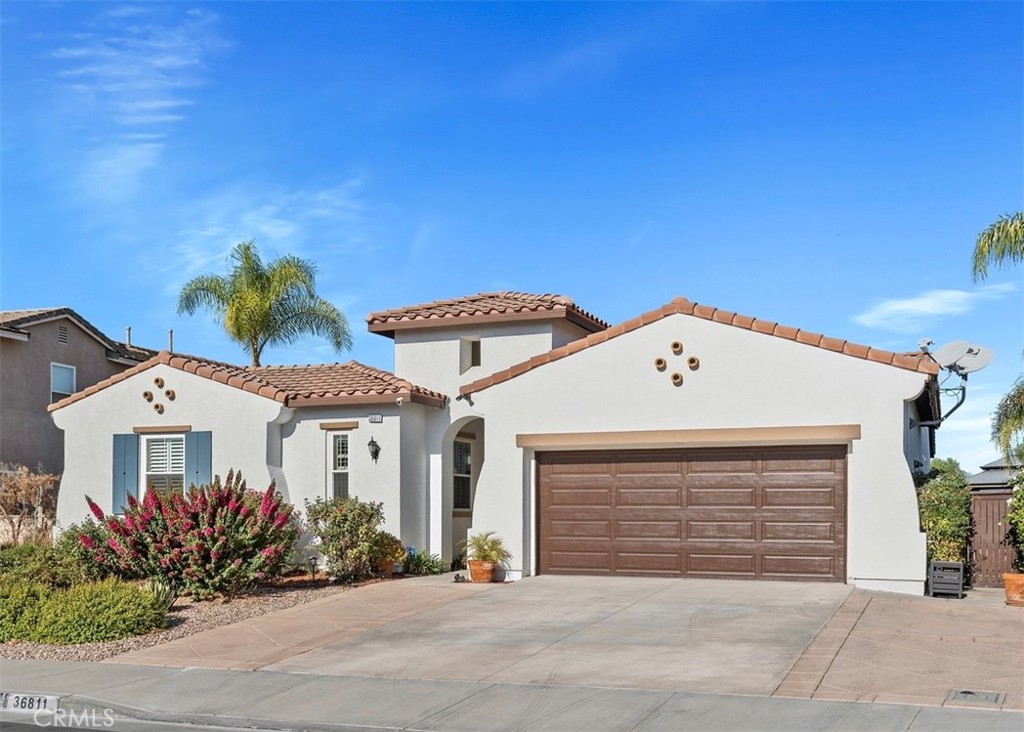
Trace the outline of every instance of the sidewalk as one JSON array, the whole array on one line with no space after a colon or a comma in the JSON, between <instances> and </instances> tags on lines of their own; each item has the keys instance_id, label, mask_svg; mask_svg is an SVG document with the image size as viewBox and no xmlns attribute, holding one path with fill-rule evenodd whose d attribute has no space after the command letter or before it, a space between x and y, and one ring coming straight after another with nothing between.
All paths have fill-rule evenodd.
<instances>
[{"instance_id":1,"label":"sidewalk","mask_svg":"<svg viewBox=\"0 0 1024 732\"><path fill-rule=\"evenodd\" d=\"M35 661L5 661L0 684L5 690L60 695L62 709L93 710L101 720L106 709L116 716L179 723L277 730L328 730L379 729L483 732L503 730L671 731L742 730L851 730L935 732L985 728L986 732L1019 732L1024 726L1024 713L933 707L584 687L371 678L187 668ZM32 723L31 715L4 712L1 721Z\"/></svg>"}]
</instances>

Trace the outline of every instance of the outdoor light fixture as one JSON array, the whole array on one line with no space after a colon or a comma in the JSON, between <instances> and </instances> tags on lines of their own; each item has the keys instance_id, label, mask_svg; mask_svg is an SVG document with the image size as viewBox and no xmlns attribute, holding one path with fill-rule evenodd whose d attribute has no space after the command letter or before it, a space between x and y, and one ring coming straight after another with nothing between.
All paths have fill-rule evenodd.
<instances>
[{"instance_id":1,"label":"outdoor light fixture","mask_svg":"<svg viewBox=\"0 0 1024 732\"><path fill-rule=\"evenodd\" d=\"M381 449L379 444L375 440L372 436L368 443L368 447L371 458L376 463L379 457Z\"/></svg>"}]
</instances>

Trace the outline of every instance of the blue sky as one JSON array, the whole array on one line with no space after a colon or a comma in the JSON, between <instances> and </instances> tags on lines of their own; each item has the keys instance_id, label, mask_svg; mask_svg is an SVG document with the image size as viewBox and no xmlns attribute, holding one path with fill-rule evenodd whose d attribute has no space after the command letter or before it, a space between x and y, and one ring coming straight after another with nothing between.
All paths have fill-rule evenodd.
<instances>
[{"instance_id":1,"label":"blue sky","mask_svg":"<svg viewBox=\"0 0 1024 732\"><path fill-rule=\"evenodd\" d=\"M255 237L266 257L295 253L319 264L319 292L343 309L353 326L355 348L340 357L315 339L266 354L269 364L356 360L391 369L391 341L365 332L364 317L374 310L483 291L557 292L615 323L682 295L692 300L879 347L912 351L923 336L942 342L964 338L992 346L998 356L990 368L971 377L969 402L939 431L939 451L973 467L995 456L987 441L988 414L1021 369L1024 268L996 271L983 284L970 281L969 261L975 235L1000 214L1021 208L1024 197L1024 7L1019 3L447 3L6 3L2 6L2 261L0 308L70 306L113 337L132 324L134 343L160 348L173 327L176 350L244 364L244 356L207 316L177 316L176 291L193 275L224 271L227 251L238 241Z\"/></svg>"}]
</instances>

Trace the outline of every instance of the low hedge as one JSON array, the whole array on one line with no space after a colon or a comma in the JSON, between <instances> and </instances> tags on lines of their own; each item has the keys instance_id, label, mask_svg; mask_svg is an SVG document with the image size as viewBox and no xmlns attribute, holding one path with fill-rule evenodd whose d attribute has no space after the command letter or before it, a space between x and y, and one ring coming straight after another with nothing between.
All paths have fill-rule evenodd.
<instances>
[{"instance_id":1,"label":"low hedge","mask_svg":"<svg viewBox=\"0 0 1024 732\"><path fill-rule=\"evenodd\" d=\"M11 580L19 580L41 584L54 589L65 588L84 581L89 578L85 575L84 566L71 556L54 547L30 544L0 549L0 579Z\"/></svg>"},{"instance_id":2,"label":"low hedge","mask_svg":"<svg viewBox=\"0 0 1024 732\"><path fill-rule=\"evenodd\" d=\"M0 579L0 642L27 639L37 624L40 611L50 591L45 585L14 579Z\"/></svg>"},{"instance_id":3,"label":"low hedge","mask_svg":"<svg viewBox=\"0 0 1024 732\"><path fill-rule=\"evenodd\" d=\"M165 614L151 593L136 585L113 579L93 583L79 584L66 589L53 590L37 583L8 579L0 582L0 641L23 640L54 644L76 644L112 640L143 634L165 625Z\"/></svg>"}]
</instances>

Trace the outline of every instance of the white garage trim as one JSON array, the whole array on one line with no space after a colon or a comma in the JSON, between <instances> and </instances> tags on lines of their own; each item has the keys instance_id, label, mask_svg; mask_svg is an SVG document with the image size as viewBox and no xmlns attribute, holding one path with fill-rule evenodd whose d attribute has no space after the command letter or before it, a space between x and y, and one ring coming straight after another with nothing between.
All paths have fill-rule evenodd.
<instances>
[{"instance_id":1,"label":"white garage trim","mask_svg":"<svg viewBox=\"0 0 1024 732\"><path fill-rule=\"evenodd\" d=\"M857 424L808 426L662 430L561 433L521 433L516 435L516 447L539 449L562 448L590 449L680 447L776 446L795 445L830 445L848 443L861 438L861 425Z\"/></svg>"}]
</instances>

